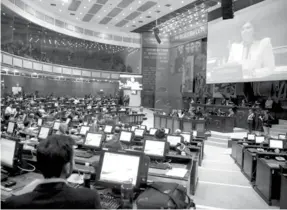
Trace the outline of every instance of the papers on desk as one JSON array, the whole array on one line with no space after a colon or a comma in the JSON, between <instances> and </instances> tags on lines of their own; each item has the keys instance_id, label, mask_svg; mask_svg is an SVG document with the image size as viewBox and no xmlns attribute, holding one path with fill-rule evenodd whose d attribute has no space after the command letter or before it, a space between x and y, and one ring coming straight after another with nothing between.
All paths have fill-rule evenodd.
<instances>
[{"instance_id":1,"label":"papers on desk","mask_svg":"<svg viewBox=\"0 0 287 210\"><path fill-rule=\"evenodd\" d=\"M166 172L167 177L168 176L171 176L183 178L186 174L187 173L187 169L181 168L173 168L169 170Z\"/></svg>"},{"instance_id":2,"label":"papers on desk","mask_svg":"<svg viewBox=\"0 0 287 210\"><path fill-rule=\"evenodd\" d=\"M79 184L83 184L84 182L84 176L82 175L77 174L73 174L66 180L70 183Z\"/></svg>"}]
</instances>

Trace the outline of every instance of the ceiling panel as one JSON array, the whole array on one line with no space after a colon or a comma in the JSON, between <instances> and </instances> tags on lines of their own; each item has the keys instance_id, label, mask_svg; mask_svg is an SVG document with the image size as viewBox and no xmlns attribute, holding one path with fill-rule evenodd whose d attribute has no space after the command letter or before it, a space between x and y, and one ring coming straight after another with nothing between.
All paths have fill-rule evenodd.
<instances>
[{"instance_id":1,"label":"ceiling panel","mask_svg":"<svg viewBox=\"0 0 287 210\"><path fill-rule=\"evenodd\" d=\"M96 14L103 6L104 5L98 4L94 4L90 9L88 12L90 14Z\"/></svg>"},{"instance_id":2,"label":"ceiling panel","mask_svg":"<svg viewBox=\"0 0 287 210\"><path fill-rule=\"evenodd\" d=\"M134 12L133 12L124 19L128 20L132 20L139 16L141 13L136 11Z\"/></svg>"},{"instance_id":3,"label":"ceiling panel","mask_svg":"<svg viewBox=\"0 0 287 210\"><path fill-rule=\"evenodd\" d=\"M131 3L135 1L136 0L123 0L116 6L120 8L124 8L128 7Z\"/></svg>"},{"instance_id":4,"label":"ceiling panel","mask_svg":"<svg viewBox=\"0 0 287 210\"><path fill-rule=\"evenodd\" d=\"M70 6L69 5L68 10L73 11L77 11L80 5L81 5L81 1L77 0L72 0Z\"/></svg>"},{"instance_id":5,"label":"ceiling panel","mask_svg":"<svg viewBox=\"0 0 287 210\"><path fill-rule=\"evenodd\" d=\"M130 21L124 20L123 20L119 22L114 26L121 27L122 27Z\"/></svg>"},{"instance_id":6,"label":"ceiling panel","mask_svg":"<svg viewBox=\"0 0 287 210\"><path fill-rule=\"evenodd\" d=\"M118 15L118 14L123 10L119 8L115 8L109 12L107 16L112 17L114 17Z\"/></svg>"},{"instance_id":7,"label":"ceiling panel","mask_svg":"<svg viewBox=\"0 0 287 210\"><path fill-rule=\"evenodd\" d=\"M99 23L102 24L106 24L111 21L112 18L108 17L106 17L102 19Z\"/></svg>"},{"instance_id":8,"label":"ceiling panel","mask_svg":"<svg viewBox=\"0 0 287 210\"><path fill-rule=\"evenodd\" d=\"M105 4L109 1L107 0L97 0L97 3L100 4Z\"/></svg>"},{"instance_id":9,"label":"ceiling panel","mask_svg":"<svg viewBox=\"0 0 287 210\"><path fill-rule=\"evenodd\" d=\"M83 17L82 21L87 22L88 22L95 16L91 14L87 14Z\"/></svg>"},{"instance_id":10,"label":"ceiling panel","mask_svg":"<svg viewBox=\"0 0 287 210\"><path fill-rule=\"evenodd\" d=\"M35 11L35 16L40 19L45 21L45 15L47 15L45 11L49 11L49 12L53 18L76 25L85 29L90 29L95 31L102 30L107 32L110 30L127 32L134 31L139 32L135 29L144 28L150 30L154 27L156 18L159 24L160 23L177 15L183 11L185 11L190 8L194 8L196 3L203 2L209 7L213 5L220 5L220 0L13 0L18 7L25 8L25 11L32 13ZM36 8L40 8L43 9L39 12ZM240 1L247 1L245 0L237 0Z\"/></svg>"},{"instance_id":11,"label":"ceiling panel","mask_svg":"<svg viewBox=\"0 0 287 210\"><path fill-rule=\"evenodd\" d=\"M157 4L156 2L152 1L148 1L145 3L137 9L138 11L143 12L147 11L148 10Z\"/></svg>"}]
</instances>

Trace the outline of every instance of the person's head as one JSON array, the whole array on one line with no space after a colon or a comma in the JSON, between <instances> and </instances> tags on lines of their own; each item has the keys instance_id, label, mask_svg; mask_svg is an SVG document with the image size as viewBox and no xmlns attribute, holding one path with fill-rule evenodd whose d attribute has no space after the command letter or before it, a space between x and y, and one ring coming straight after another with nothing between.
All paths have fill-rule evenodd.
<instances>
[{"instance_id":1,"label":"person's head","mask_svg":"<svg viewBox=\"0 0 287 210\"><path fill-rule=\"evenodd\" d=\"M269 111L268 110L264 110L264 115L267 116L269 115Z\"/></svg>"},{"instance_id":2,"label":"person's head","mask_svg":"<svg viewBox=\"0 0 287 210\"><path fill-rule=\"evenodd\" d=\"M233 109L231 107L229 110L230 115L232 112L233 114Z\"/></svg>"},{"instance_id":3,"label":"person's head","mask_svg":"<svg viewBox=\"0 0 287 210\"><path fill-rule=\"evenodd\" d=\"M253 110L251 109L249 109L249 114L253 113Z\"/></svg>"},{"instance_id":4,"label":"person's head","mask_svg":"<svg viewBox=\"0 0 287 210\"><path fill-rule=\"evenodd\" d=\"M252 43L254 39L254 26L250 23L252 22L247 22L242 26L241 31L241 37L243 42L248 43Z\"/></svg>"},{"instance_id":5,"label":"person's head","mask_svg":"<svg viewBox=\"0 0 287 210\"><path fill-rule=\"evenodd\" d=\"M165 136L165 129L163 128L159 129L155 132L155 137L158 139L163 139Z\"/></svg>"},{"instance_id":6,"label":"person's head","mask_svg":"<svg viewBox=\"0 0 287 210\"><path fill-rule=\"evenodd\" d=\"M270 97L269 95L268 100L272 100L271 95Z\"/></svg>"},{"instance_id":7,"label":"person's head","mask_svg":"<svg viewBox=\"0 0 287 210\"><path fill-rule=\"evenodd\" d=\"M11 102L8 106L8 107L12 108L12 104Z\"/></svg>"},{"instance_id":8,"label":"person's head","mask_svg":"<svg viewBox=\"0 0 287 210\"><path fill-rule=\"evenodd\" d=\"M30 120L29 122L28 120L23 123L23 124L25 128L29 127L30 125Z\"/></svg>"},{"instance_id":9,"label":"person's head","mask_svg":"<svg viewBox=\"0 0 287 210\"><path fill-rule=\"evenodd\" d=\"M40 142L37 149L37 164L39 167L39 169L45 178L68 178L71 174L73 170L74 162L74 150L73 148L74 142L72 138L68 136L62 135L51 135L47 139Z\"/></svg>"},{"instance_id":10,"label":"person's head","mask_svg":"<svg viewBox=\"0 0 287 210\"><path fill-rule=\"evenodd\" d=\"M180 135L181 134L181 130L179 129L178 128L175 132L176 135Z\"/></svg>"}]
</instances>

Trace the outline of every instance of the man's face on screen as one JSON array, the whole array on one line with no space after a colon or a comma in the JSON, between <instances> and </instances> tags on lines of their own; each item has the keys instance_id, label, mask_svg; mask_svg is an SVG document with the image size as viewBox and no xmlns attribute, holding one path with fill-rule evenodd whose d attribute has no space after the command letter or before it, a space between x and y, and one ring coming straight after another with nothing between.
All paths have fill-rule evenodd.
<instances>
[{"instance_id":1,"label":"man's face on screen","mask_svg":"<svg viewBox=\"0 0 287 210\"><path fill-rule=\"evenodd\" d=\"M247 42L252 42L253 40L254 29L251 23L249 22L245 23L242 27L241 32L242 41Z\"/></svg>"}]
</instances>

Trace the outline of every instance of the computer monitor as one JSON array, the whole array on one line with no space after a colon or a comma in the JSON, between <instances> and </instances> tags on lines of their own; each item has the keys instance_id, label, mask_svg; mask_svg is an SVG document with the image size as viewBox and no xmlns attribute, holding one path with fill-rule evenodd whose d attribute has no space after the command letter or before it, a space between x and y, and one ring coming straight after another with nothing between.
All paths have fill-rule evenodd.
<instances>
[{"instance_id":1,"label":"computer monitor","mask_svg":"<svg viewBox=\"0 0 287 210\"><path fill-rule=\"evenodd\" d=\"M10 121L8 122L7 133L9 134L13 134L13 133L15 129L15 124L16 126L15 122Z\"/></svg>"},{"instance_id":2,"label":"computer monitor","mask_svg":"<svg viewBox=\"0 0 287 210\"><path fill-rule=\"evenodd\" d=\"M3 138L1 138L1 165L5 167L13 169L14 167L14 160L17 143L15 140L11 140Z\"/></svg>"},{"instance_id":3,"label":"computer monitor","mask_svg":"<svg viewBox=\"0 0 287 210\"><path fill-rule=\"evenodd\" d=\"M273 149L283 149L283 140L271 139L269 141L269 147Z\"/></svg>"},{"instance_id":4,"label":"computer monitor","mask_svg":"<svg viewBox=\"0 0 287 210\"><path fill-rule=\"evenodd\" d=\"M53 126L53 130L54 130L58 131L61 123L60 121L55 121Z\"/></svg>"},{"instance_id":5,"label":"computer monitor","mask_svg":"<svg viewBox=\"0 0 287 210\"><path fill-rule=\"evenodd\" d=\"M137 128L136 130L135 128L134 135L135 133L135 137L141 137L141 139L144 135L144 131L146 130Z\"/></svg>"},{"instance_id":6,"label":"computer monitor","mask_svg":"<svg viewBox=\"0 0 287 210\"><path fill-rule=\"evenodd\" d=\"M193 132L193 137L197 137L197 131L195 129Z\"/></svg>"},{"instance_id":7,"label":"computer monitor","mask_svg":"<svg viewBox=\"0 0 287 210\"><path fill-rule=\"evenodd\" d=\"M134 132L136 128L137 130L138 126L132 126L131 128L131 132L132 130Z\"/></svg>"},{"instance_id":8,"label":"computer monitor","mask_svg":"<svg viewBox=\"0 0 287 210\"><path fill-rule=\"evenodd\" d=\"M38 118L37 122L37 126L41 127L43 123L43 119L42 118Z\"/></svg>"},{"instance_id":9,"label":"computer monitor","mask_svg":"<svg viewBox=\"0 0 287 210\"><path fill-rule=\"evenodd\" d=\"M146 125L140 125L140 127L138 128L145 130L147 129Z\"/></svg>"},{"instance_id":10,"label":"computer monitor","mask_svg":"<svg viewBox=\"0 0 287 210\"><path fill-rule=\"evenodd\" d=\"M104 136L102 133L99 133L87 132L84 143L84 145L82 146L91 148L95 149L99 149L101 148Z\"/></svg>"},{"instance_id":11,"label":"computer monitor","mask_svg":"<svg viewBox=\"0 0 287 210\"><path fill-rule=\"evenodd\" d=\"M257 135L253 134L248 134L247 136L247 140L254 141L255 140L255 136Z\"/></svg>"},{"instance_id":12,"label":"computer monitor","mask_svg":"<svg viewBox=\"0 0 287 210\"><path fill-rule=\"evenodd\" d=\"M164 128L165 134L168 135L170 133L170 129L168 128Z\"/></svg>"},{"instance_id":13,"label":"computer monitor","mask_svg":"<svg viewBox=\"0 0 287 210\"><path fill-rule=\"evenodd\" d=\"M84 135L85 137L86 133L90 130L90 127L88 126L81 126L80 131L80 135Z\"/></svg>"},{"instance_id":14,"label":"computer monitor","mask_svg":"<svg viewBox=\"0 0 287 210\"><path fill-rule=\"evenodd\" d=\"M265 141L265 137L263 136L256 136L255 139L255 143L260 144L264 142Z\"/></svg>"},{"instance_id":15,"label":"computer monitor","mask_svg":"<svg viewBox=\"0 0 287 210\"><path fill-rule=\"evenodd\" d=\"M154 128L150 128L149 133L151 135L155 135L155 134L158 129Z\"/></svg>"},{"instance_id":16,"label":"computer monitor","mask_svg":"<svg viewBox=\"0 0 287 210\"><path fill-rule=\"evenodd\" d=\"M191 134L189 133L183 133L179 134L183 137L184 142L188 142L188 144L191 140Z\"/></svg>"},{"instance_id":17,"label":"computer monitor","mask_svg":"<svg viewBox=\"0 0 287 210\"><path fill-rule=\"evenodd\" d=\"M104 130L105 133L112 133L113 129L113 126L109 125L105 125Z\"/></svg>"},{"instance_id":18,"label":"computer monitor","mask_svg":"<svg viewBox=\"0 0 287 210\"><path fill-rule=\"evenodd\" d=\"M131 142L133 133L129 131L121 131L119 140L123 142Z\"/></svg>"},{"instance_id":19,"label":"computer monitor","mask_svg":"<svg viewBox=\"0 0 287 210\"><path fill-rule=\"evenodd\" d=\"M48 127L42 127L39 129L38 138L41 139L45 139L49 136L50 132L50 128Z\"/></svg>"},{"instance_id":20,"label":"computer monitor","mask_svg":"<svg viewBox=\"0 0 287 210\"><path fill-rule=\"evenodd\" d=\"M286 140L286 134L278 134L278 139L285 140Z\"/></svg>"},{"instance_id":21,"label":"computer monitor","mask_svg":"<svg viewBox=\"0 0 287 210\"><path fill-rule=\"evenodd\" d=\"M167 142L169 142L171 148L172 147L176 147L178 143L182 143L183 139L183 138L182 136L168 135L167 138Z\"/></svg>"},{"instance_id":22,"label":"computer monitor","mask_svg":"<svg viewBox=\"0 0 287 210\"><path fill-rule=\"evenodd\" d=\"M145 140L144 145L144 153L150 157L153 158L160 159L164 159L166 151L167 146L167 142L166 141L150 140Z\"/></svg>"},{"instance_id":23,"label":"computer monitor","mask_svg":"<svg viewBox=\"0 0 287 210\"><path fill-rule=\"evenodd\" d=\"M101 155L98 169L97 173L96 180L97 185L103 186L111 188L115 188L120 189L121 185L126 182L131 181L132 185L136 188L138 188L140 184L141 180L140 176L141 172L141 168L144 167L143 161L143 157L141 153L135 154L137 153L130 153L127 151L103 151ZM127 163L129 164L122 164Z\"/></svg>"}]
</instances>

